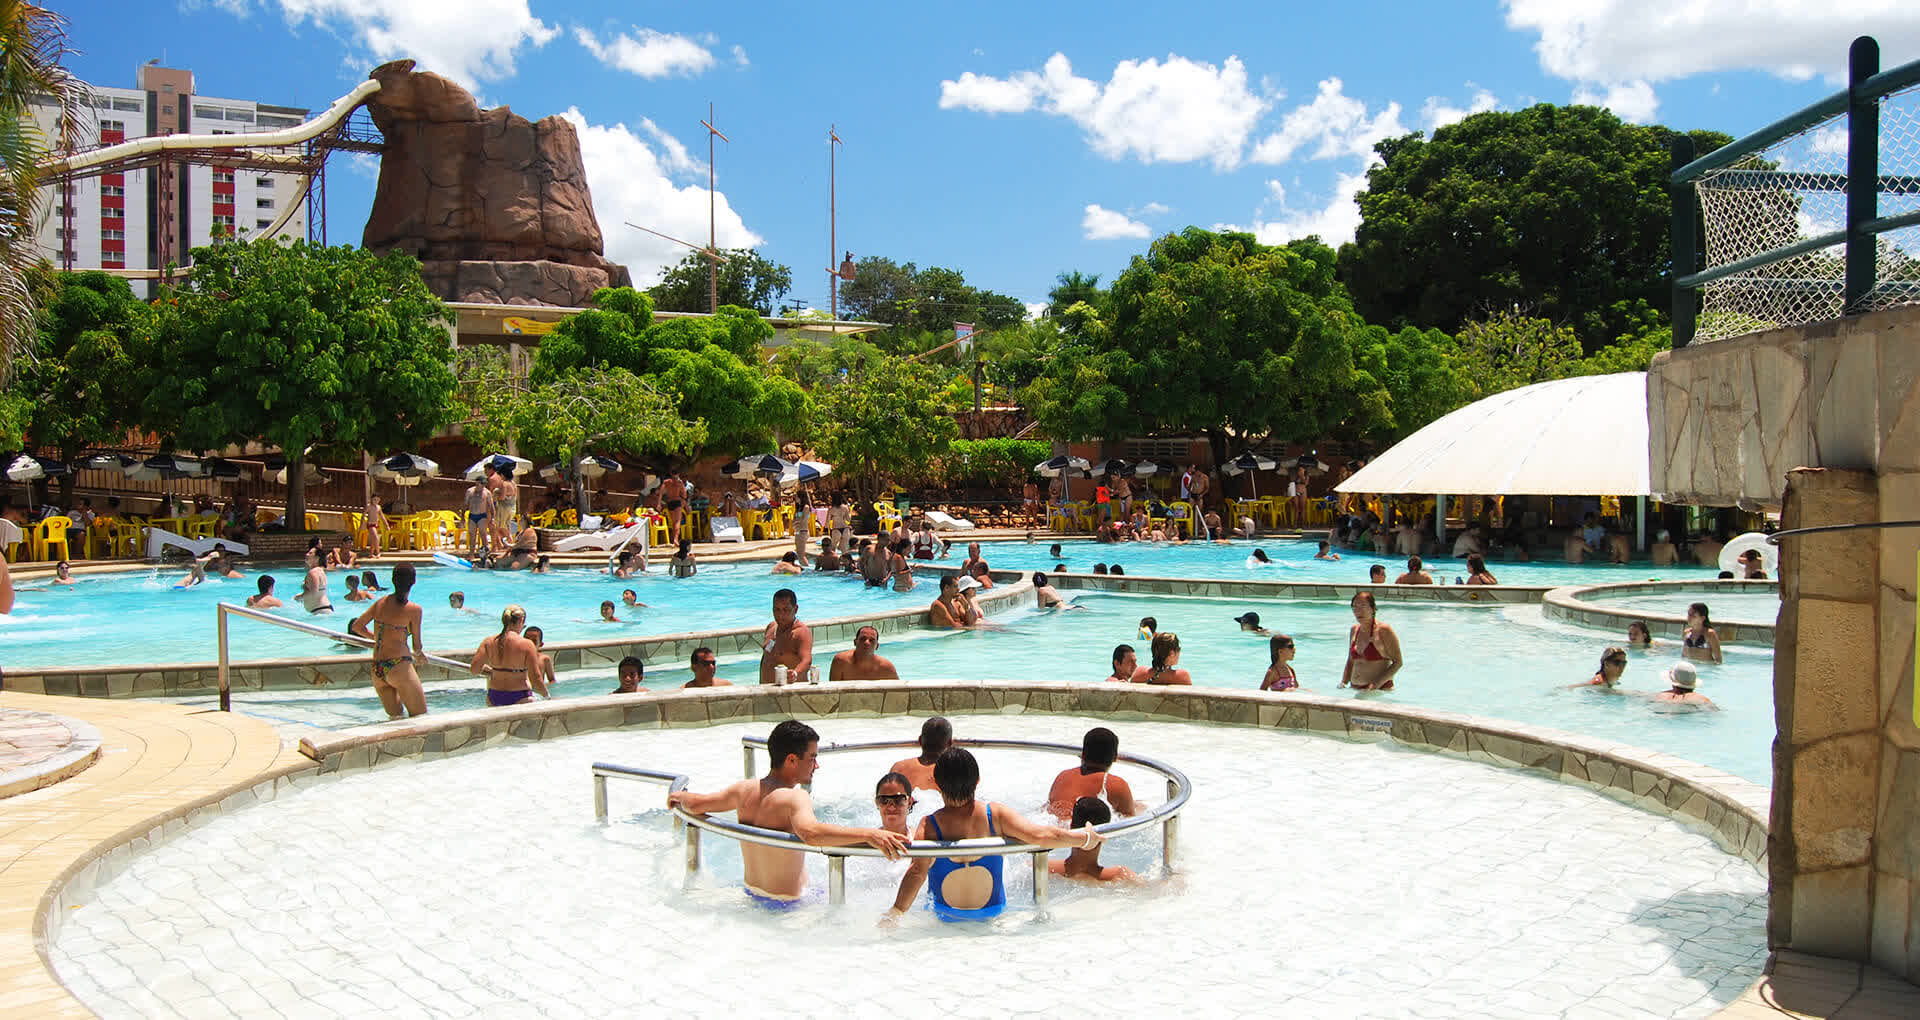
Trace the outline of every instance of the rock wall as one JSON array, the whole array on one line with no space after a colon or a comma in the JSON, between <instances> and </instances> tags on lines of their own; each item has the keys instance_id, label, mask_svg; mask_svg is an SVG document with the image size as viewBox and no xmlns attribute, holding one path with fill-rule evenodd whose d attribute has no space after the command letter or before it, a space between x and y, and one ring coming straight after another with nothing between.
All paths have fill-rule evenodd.
<instances>
[{"instance_id":1,"label":"rock wall","mask_svg":"<svg viewBox=\"0 0 1920 1020\"><path fill-rule=\"evenodd\" d=\"M368 110L385 139L377 188L362 243L373 251L404 250L420 258L427 285L446 301L582 306L597 288L631 284L627 269L604 258L603 236L594 214L574 125L555 115L532 123L505 107L482 110L466 90L437 74L414 71L410 59L383 64L369 75L383 86L368 102Z\"/></svg>"}]
</instances>

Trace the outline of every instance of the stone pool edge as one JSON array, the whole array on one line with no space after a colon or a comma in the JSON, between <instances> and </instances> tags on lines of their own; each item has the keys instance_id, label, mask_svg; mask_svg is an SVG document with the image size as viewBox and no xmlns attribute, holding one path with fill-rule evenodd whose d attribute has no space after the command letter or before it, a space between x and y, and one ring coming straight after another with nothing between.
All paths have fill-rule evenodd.
<instances>
[{"instance_id":1,"label":"stone pool edge","mask_svg":"<svg viewBox=\"0 0 1920 1020\"><path fill-rule=\"evenodd\" d=\"M1615 582L1593 585L1562 586L1545 592L1541 601L1543 614L1548 618L1599 629L1617 629L1624 641L1625 627L1634 620L1646 623L1652 637L1680 641L1687 624L1686 617L1610 607L1585 600L1589 595L1687 591L1722 592L1780 591L1777 580L1714 580ZM1775 641L1775 626L1769 625L1715 621L1713 626L1723 645L1732 644L1773 649Z\"/></svg>"}]
</instances>

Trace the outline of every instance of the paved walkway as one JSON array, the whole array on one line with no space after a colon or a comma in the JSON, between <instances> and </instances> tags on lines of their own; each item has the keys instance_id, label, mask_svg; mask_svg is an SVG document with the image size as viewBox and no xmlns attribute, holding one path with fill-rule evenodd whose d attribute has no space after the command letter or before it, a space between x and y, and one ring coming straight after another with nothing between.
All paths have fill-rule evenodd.
<instances>
[{"instance_id":1,"label":"paved walkway","mask_svg":"<svg viewBox=\"0 0 1920 1020\"><path fill-rule=\"evenodd\" d=\"M0 707L0 798L13 796L55 783L89 767L97 756L99 748L98 734L92 727L67 717L40 712Z\"/></svg>"},{"instance_id":2,"label":"paved walkway","mask_svg":"<svg viewBox=\"0 0 1920 1020\"><path fill-rule=\"evenodd\" d=\"M55 887L98 853L230 789L313 764L283 745L282 737L267 722L249 717L144 701L60 698L0 691L0 712L48 713L77 719L99 731L102 753L95 766L54 785L0 801L0 1017L89 1016L48 971L36 947L35 918Z\"/></svg>"}]
</instances>

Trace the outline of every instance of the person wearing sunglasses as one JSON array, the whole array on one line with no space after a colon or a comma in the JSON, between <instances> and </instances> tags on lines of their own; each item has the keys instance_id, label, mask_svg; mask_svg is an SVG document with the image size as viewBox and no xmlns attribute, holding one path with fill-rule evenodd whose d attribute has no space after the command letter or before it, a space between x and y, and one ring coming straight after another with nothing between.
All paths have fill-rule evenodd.
<instances>
[{"instance_id":1,"label":"person wearing sunglasses","mask_svg":"<svg viewBox=\"0 0 1920 1020\"><path fill-rule=\"evenodd\" d=\"M1295 644L1290 635L1277 634L1270 638L1270 663L1259 690L1281 692L1299 690L1297 673L1291 664L1295 654Z\"/></svg>"},{"instance_id":2,"label":"person wearing sunglasses","mask_svg":"<svg viewBox=\"0 0 1920 1020\"><path fill-rule=\"evenodd\" d=\"M716 653L710 648L703 646L696 649L691 656L690 663L693 679L684 684L682 688L697 688L723 686L732 686L732 682L716 677L717 661Z\"/></svg>"},{"instance_id":3,"label":"person wearing sunglasses","mask_svg":"<svg viewBox=\"0 0 1920 1020\"><path fill-rule=\"evenodd\" d=\"M881 828L905 836L909 835L908 822L913 800L911 780L899 773L890 771L882 777L876 786L875 803L881 819Z\"/></svg>"},{"instance_id":4,"label":"person wearing sunglasses","mask_svg":"<svg viewBox=\"0 0 1920 1020\"><path fill-rule=\"evenodd\" d=\"M1603 652L1598 670L1589 681L1571 686L1577 688L1597 688L1605 692L1616 692L1628 660L1627 651L1617 646L1609 646Z\"/></svg>"}]
</instances>

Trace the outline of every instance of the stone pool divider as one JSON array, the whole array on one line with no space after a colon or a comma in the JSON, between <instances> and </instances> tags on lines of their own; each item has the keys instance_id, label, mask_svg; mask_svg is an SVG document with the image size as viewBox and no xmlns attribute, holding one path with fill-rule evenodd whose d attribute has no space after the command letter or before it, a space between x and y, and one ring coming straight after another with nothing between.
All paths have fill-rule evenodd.
<instances>
[{"instance_id":1,"label":"stone pool divider","mask_svg":"<svg viewBox=\"0 0 1920 1020\"><path fill-rule=\"evenodd\" d=\"M1587 601L1588 596L1612 594L1696 592L1707 593L1726 593L1779 592L1778 580L1709 580L1623 582L1559 587L1546 592L1542 602L1542 613L1549 618L1598 629L1617 631L1623 642L1628 624L1637 620L1647 624L1653 637L1679 641L1686 627L1686 616L1653 613ZM1773 649L1775 641L1775 626L1716 621L1712 624L1723 645L1732 644Z\"/></svg>"},{"instance_id":2,"label":"stone pool divider","mask_svg":"<svg viewBox=\"0 0 1920 1020\"><path fill-rule=\"evenodd\" d=\"M1277 580L1173 578L1131 574L1119 575L1063 572L1048 574L1050 584L1062 589L1078 589L1119 593L1221 598L1304 599L1350 601L1359 591L1371 592L1379 602L1420 602L1490 606L1539 603L1556 586L1500 585L1416 585L1356 583L1314 583Z\"/></svg>"},{"instance_id":3,"label":"stone pool divider","mask_svg":"<svg viewBox=\"0 0 1920 1020\"><path fill-rule=\"evenodd\" d=\"M212 694L218 691L217 662L8 669L5 679L7 689L37 694L94 697ZM625 655L639 656L649 667L685 665L695 647L711 646L719 656L758 653L764 625L729 630L673 633L607 641L550 642L545 649L558 671L604 666L611 672ZM362 651L357 654L230 662L229 683L235 691L341 689L370 687L370 657ZM883 636L918 629L927 619L925 606L806 621L814 629L816 643L850 644L858 628L872 624ZM990 616L1018 606L1031 592L1031 582L1018 571L993 571L997 587L976 597L983 613ZM424 663L418 669L424 681L458 679L468 674ZM958 571L958 565L915 564L923 575ZM471 658L473 650L432 650L439 654L464 661ZM235 628L272 626L255 622L233 621ZM927 585L927 601L931 602L936 587ZM344 614L331 618L345 628Z\"/></svg>"}]
</instances>

